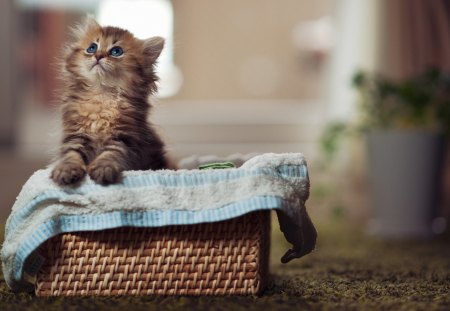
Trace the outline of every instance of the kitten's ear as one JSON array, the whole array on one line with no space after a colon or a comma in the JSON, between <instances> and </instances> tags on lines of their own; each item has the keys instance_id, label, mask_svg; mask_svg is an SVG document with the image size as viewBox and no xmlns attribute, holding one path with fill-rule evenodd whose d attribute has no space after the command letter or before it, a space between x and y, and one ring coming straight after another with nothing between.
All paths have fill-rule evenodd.
<instances>
[{"instance_id":1,"label":"kitten's ear","mask_svg":"<svg viewBox=\"0 0 450 311\"><path fill-rule=\"evenodd\" d=\"M75 26L75 27L71 28L73 36L78 39L81 39L84 35L85 37L86 33L92 30L100 29L101 27L91 15L87 15L80 23Z\"/></svg>"},{"instance_id":2,"label":"kitten's ear","mask_svg":"<svg viewBox=\"0 0 450 311\"><path fill-rule=\"evenodd\" d=\"M87 15L85 18L84 22L86 31L93 29L98 29L102 27L97 23L97 22L92 15Z\"/></svg>"},{"instance_id":3,"label":"kitten's ear","mask_svg":"<svg viewBox=\"0 0 450 311\"><path fill-rule=\"evenodd\" d=\"M143 50L144 54L148 59L151 63L154 63L159 56L163 49L165 40L161 37L151 37L153 38L146 39L143 46L144 46Z\"/></svg>"}]
</instances>

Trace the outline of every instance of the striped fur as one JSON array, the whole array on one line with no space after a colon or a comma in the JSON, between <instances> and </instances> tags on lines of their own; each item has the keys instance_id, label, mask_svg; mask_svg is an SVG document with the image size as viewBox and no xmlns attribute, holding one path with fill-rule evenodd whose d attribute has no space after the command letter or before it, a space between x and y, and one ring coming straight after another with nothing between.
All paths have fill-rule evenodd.
<instances>
[{"instance_id":1,"label":"striped fur","mask_svg":"<svg viewBox=\"0 0 450 311\"><path fill-rule=\"evenodd\" d=\"M61 73L64 83L60 98L62 104L63 138L58 157L50 177L59 185L75 185L88 174L98 184L109 184L117 182L121 179L121 171L128 170L162 169L167 167L164 144L147 119L151 106L148 99L157 89L156 85L157 77L154 70L155 63L164 45L164 40L158 36L145 40L139 40L126 30L114 27L100 27L95 21L88 19L84 26L77 27L74 31L74 42L67 47L61 68ZM120 46L124 51L123 55L116 57L109 55L110 48ZM95 53L88 53L87 49L93 42L99 46Z\"/></svg>"}]
</instances>

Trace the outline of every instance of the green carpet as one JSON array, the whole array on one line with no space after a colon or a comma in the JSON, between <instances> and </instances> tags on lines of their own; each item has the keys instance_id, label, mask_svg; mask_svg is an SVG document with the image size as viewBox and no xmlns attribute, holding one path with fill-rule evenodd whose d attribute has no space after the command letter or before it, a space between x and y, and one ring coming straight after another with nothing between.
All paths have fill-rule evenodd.
<instances>
[{"instance_id":1,"label":"green carpet","mask_svg":"<svg viewBox=\"0 0 450 311\"><path fill-rule=\"evenodd\" d=\"M128 297L54 298L38 298L29 294L15 294L10 291L1 277L0 282L0 310L156 310L301 310L428 310L450 310L450 238L444 237L431 241L385 242L369 238L357 231L351 231L344 225L318 225L319 237L317 250L304 258L285 265L279 264L279 259L286 245L275 223L273 230L271 263L272 279L269 286L260 297L170 297L166 298L148 297Z\"/></svg>"}]
</instances>

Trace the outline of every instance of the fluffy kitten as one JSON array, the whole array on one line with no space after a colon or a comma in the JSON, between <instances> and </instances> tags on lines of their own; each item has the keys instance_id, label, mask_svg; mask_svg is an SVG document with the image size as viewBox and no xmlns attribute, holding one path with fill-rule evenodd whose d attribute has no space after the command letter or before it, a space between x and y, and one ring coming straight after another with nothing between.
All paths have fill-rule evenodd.
<instances>
[{"instance_id":1,"label":"fluffy kitten","mask_svg":"<svg viewBox=\"0 0 450 311\"><path fill-rule=\"evenodd\" d=\"M70 185L81 181L87 173L98 184L111 184L120 180L122 170L133 170L160 169L167 167L164 144L147 120L150 104L147 98L156 91L157 77L154 70L154 65L164 46L164 40L159 37L142 40L137 39L128 31L114 27L101 27L93 19L87 19L84 26L75 30L75 41L67 48L62 68L62 77L65 84L61 94L63 125L63 139L58 158L50 176L58 185Z\"/></svg>"}]
</instances>

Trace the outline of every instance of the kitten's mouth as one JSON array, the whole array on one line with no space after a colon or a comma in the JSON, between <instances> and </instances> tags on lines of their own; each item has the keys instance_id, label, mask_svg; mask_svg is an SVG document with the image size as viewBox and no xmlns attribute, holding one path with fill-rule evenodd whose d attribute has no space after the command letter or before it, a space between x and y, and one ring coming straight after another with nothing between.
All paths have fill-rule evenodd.
<instances>
[{"instance_id":1,"label":"kitten's mouth","mask_svg":"<svg viewBox=\"0 0 450 311\"><path fill-rule=\"evenodd\" d=\"M93 64L90 69L91 70L95 68L97 68L97 70L101 70L104 71L104 67L98 62L97 62Z\"/></svg>"}]
</instances>

